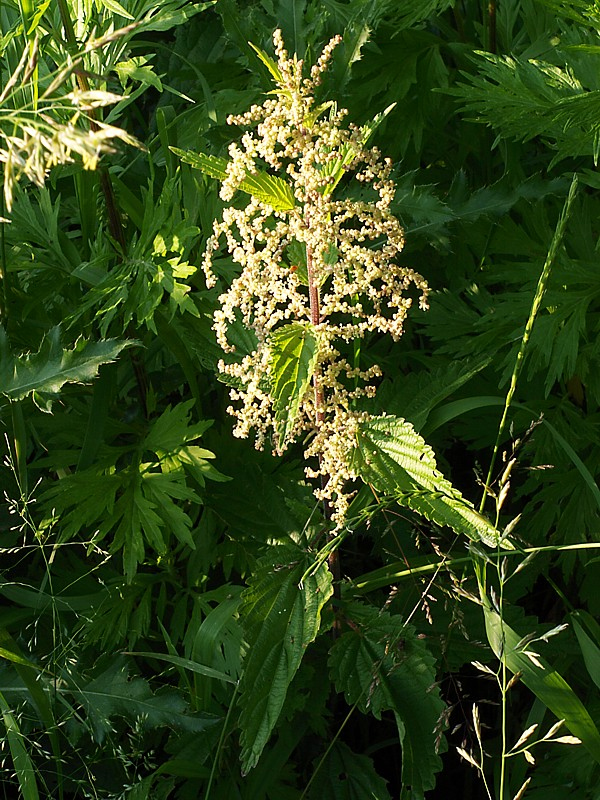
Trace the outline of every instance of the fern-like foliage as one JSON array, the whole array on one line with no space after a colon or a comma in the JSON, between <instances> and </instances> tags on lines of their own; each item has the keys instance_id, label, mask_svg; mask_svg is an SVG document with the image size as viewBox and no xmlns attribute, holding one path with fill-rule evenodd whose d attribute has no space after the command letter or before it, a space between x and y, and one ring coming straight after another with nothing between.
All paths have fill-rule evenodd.
<instances>
[{"instance_id":1,"label":"fern-like foliage","mask_svg":"<svg viewBox=\"0 0 600 800\"><path fill-rule=\"evenodd\" d=\"M569 66L560 67L540 60L478 52L475 56L477 60L477 73L468 76L469 83L463 83L448 91L462 100L464 110L476 120L488 124L496 130L499 136L524 141L540 136L557 151L556 161L569 156L593 155L596 161L600 154L600 90L587 90Z\"/></svg>"},{"instance_id":2,"label":"fern-like foliage","mask_svg":"<svg viewBox=\"0 0 600 800\"><path fill-rule=\"evenodd\" d=\"M153 693L147 681L138 676L132 677L129 673L130 665L124 656L112 658L111 663L99 674L87 680L80 677L77 688L70 688L67 692L78 703L82 706L96 741L101 743L112 728L111 720L116 717L124 717L133 721L138 718L146 728L170 728L198 732L216 723L219 719L206 714L190 713L183 698L173 690Z\"/></svg>"},{"instance_id":3,"label":"fern-like foliage","mask_svg":"<svg viewBox=\"0 0 600 800\"><path fill-rule=\"evenodd\" d=\"M377 773L371 758L354 752L342 742L338 741L334 745L324 762L314 766L319 768L315 779L311 785L308 796L309 800L346 800L351 797L355 800L390 800L390 795L385 782Z\"/></svg>"},{"instance_id":4,"label":"fern-like foliage","mask_svg":"<svg viewBox=\"0 0 600 800\"><path fill-rule=\"evenodd\" d=\"M122 551L124 572L130 582L139 564L145 560L147 545L160 557L167 552L172 533L180 543L195 548L191 532L192 520L188 512L190 504L201 504L201 498L188 482L190 478L200 489L204 487L206 479L221 481L227 479L210 464L213 453L191 443L206 431L211 422L189 423L193 400L166 409L153 424L139 444L128 451L124 465L115 467L114 461L107 466L96 466L65 477L48 490L44 497L47 508L60 517L63 539L69 540L92 529L96 531L93 541L100 542L111 533L111 553Z\"/></svg>"}]
</instances>

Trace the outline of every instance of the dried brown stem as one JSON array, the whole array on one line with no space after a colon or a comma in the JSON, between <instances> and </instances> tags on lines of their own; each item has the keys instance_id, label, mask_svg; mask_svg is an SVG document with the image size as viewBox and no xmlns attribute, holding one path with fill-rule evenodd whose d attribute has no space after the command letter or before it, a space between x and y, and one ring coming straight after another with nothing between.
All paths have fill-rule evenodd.
<instances>
[{"instance_id":1,"label":"dried brown stem","mask_svg":"<svg viewBox=\"0 0 600 800\"><path fill-rule=\"evenodd\" d=\"M99 172L100 185L104 198L108 221L108 229L113 240L118 246L121 257L125 257L127 250L127 245L110 175L107 170L100 167ZM129 355L135 377L144 417L148 417L147 399L148 381L145 365L138 355L130 351ZM65 0L58 0L59 10L67 44L71 48L75 48L77 42L71 18ZM87 74L82 67L77 66L74 71L79 90L86 92L90 90L90 86ZM91 131L96 131L100 129L93 109L89 109L88 116Z\"/></svg>"},{"instance_id":2,"label":"dried brown stem","mask_svg":"<svg viewBox=\"0 0 600 800\"><path fill-rule=\"evenodd\" d=\"M488 43L489 51L494 54L497 52L497 7L496 0L489 0L488 5Z\"/></svg>"}]
</instances>

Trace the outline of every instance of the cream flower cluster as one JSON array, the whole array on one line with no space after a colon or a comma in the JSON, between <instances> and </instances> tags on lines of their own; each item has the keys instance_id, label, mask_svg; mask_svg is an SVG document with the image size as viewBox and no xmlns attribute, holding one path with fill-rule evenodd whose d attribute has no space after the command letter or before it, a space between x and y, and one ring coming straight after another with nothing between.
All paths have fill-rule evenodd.
<instances>
[{"instance_id":1,"label":"cream flower cluster","mask_svg":"<svg viewBox=\"0 0 600 800\"><path fill-rule=\"evenodd\" d=\"M395 341L401 337L406 316L416 294L420 307L426 309L428 288L423 276L395 262L404 245L403 228L389 210L394 194L390 159L382 159L377 149L364 147L365 132L355 126L341 127L347 111L336 109L333 103L317 105L313 95L341 37L331 39L307 78L303 77L303 62L285 52L280 31L274 31L277 88L263 104L254 106L245 114L228 118L228 123L247 128L239 143L230 144L226 179L222 182L221 197L230 201L246 178L266 173L284 178L293 192L294 208L281 210L254 196L243 209L228 206L216 222L202 261L208 285L214 285L213 256L223 242L241 271L220 299L220 309L214 314L214 330L225 353L235 351L228 337L230 328L237 320L256 334L256 350L236 363L220 362L219 367L238 388L232 389L230 413L238 419L234 433L244 438L254 431L259 449L269 440L275 452L282 453L290 442L308 433L306 475L321 480L315 495L327 505L337 528L342 527L349 500L348 485L355 477L347 461L356 439L357 426L366 414L354 410L358 397L373 396L381 369L351 364L342 351L369 332L389 333ZM270 385L270 339L274 331L289 323L309 324L318 344L313 383L304 393L295 422L285 441L278 441ZM352 177L356 180L359 199L333 199L337 185L348 195ZM302 265L293 261L298 249L305 254Z\"/></svg>"}]
</instances>

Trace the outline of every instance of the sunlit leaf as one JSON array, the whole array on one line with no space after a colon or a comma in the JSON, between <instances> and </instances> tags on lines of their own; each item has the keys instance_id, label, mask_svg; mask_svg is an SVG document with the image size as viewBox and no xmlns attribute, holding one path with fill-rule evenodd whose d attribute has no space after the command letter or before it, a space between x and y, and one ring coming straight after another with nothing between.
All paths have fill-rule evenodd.
<instances>
[{"instance_id":1,"label":"sunlit leaf","mask_svg":"<svg viewBox=\"0 0 600 800\"><path fill-rule=\"evenodd\" d=\"M275 415L275 425L279 446L284 445L294 425L300 405L309 386L315 368L318 353L316 337L310 324L288 324L278 329L272 334L270 342L270 359L269 368L271 380L271 393Z\"/></svg>"},{"instance_id":2,"label":"sunlit leaf","mask_svg":"<svg viewBox=\"0 0 600 800\"><path fill-rule=\"evenodd\" d=\"M359 427L358 445L353 454L353 466L365 482L373 484L378 490L396 498L399 504L407 506L439 525L447 526L475 541L481 541L494 548L499 545L501 536L490 522L478 512L442 474L438 469L433 451L406 420L389 416L373 418ZM508 548L512 547L507 540L502 540L502 547Z\"/></svg>"},{"instance_id":3,"label":"sunlit leaf","mask_svg":"<svg viewBox=\"0 0 600 800\"><path fill-rule=\"evenodd\" d=\"M275 211L288 211L293 209L296 205L293 193L289 184L282 178L259 171L255 174L246 176L239 186L240 190L271 206ZM216 156L182 150L175 147L168 148L182 159L181 160L200 170L211 177L223 181L227 176L227 160Z\"/></svg>"},{"instance_id":4,"label":"sunlit leaf","mask_svg":"<svg viewBox=\"0 0 600 800\"><path fill-rule=\"evenodd\" d=\"M578 737L591 756L600 764L600 734L594 722L585 706L560 674L541 658L536 658L537 664L532 661L525 652L518 649L521 637L486 603L484 610L486 629L489 642L496 656L514 673L520 672L520 679L556 717L564 720L566 725L574 736Z\"/></svg>"},{"instance_id":5,"label":"sunlit leaf","mask_svg":"<svg viewBox=\"0 0 600 800\"><path fill-rule=\"evenodd\" d=\"M46 334L37 353L18 356L11 354L8 339L4 330L0 325L0 392L10 400L20 400L27 396L35 393L35 400L43 410L49 411L54 398L66 383L88 383L96 376L100 365L114 361L122 350L137 343L131 341L106 340L95 342L79 339L71 349L62 348L60 328L56 327Z\"/></svg>"}]
</instances>

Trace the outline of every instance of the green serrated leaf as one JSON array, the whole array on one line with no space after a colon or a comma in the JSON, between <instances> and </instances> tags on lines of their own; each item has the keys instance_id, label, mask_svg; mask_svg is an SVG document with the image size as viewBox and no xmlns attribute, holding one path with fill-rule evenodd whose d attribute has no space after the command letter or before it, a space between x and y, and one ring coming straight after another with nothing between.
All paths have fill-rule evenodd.
<instances>
[{"instance_id":1,"label":"green serrated leaf","mask_svg":"<svg viewBox=\"0 0 600 800\"><path fill-rule=\"evenodd\" d=\"M247 176L240 185L240 189L256 198L262 202L269 205L276 211L291 211L296 205L292 189L284 179L262 172L258 172L254 175Z\"/></svg>"},{"instance_id":2,"label":"green serrated leaf","mask_svg":"<svg viewBox=\"0 0 600 800\"><path fill-rule=\"evenodd\" d=\"M315 768L319 766L316 778L311 785L308 796L310 800L346 800L350 798L354 800L390 800L390 795L387 789L385 780L377 774L372 759L368 756L356 753L341 741L337 741L322 764L315 764Z\"/></svg>"},{"instance_id":3,"label":"green serrated leaf","mask_svg":"<svg viewBox=\"0 0 600 800\"><path fill-rule=\"evenodd\" d=\"M283 706L289 685L300 664L306 648L317 636L320 625L321 610L332 593L331 574L325 564L318 565L310 573L311 561L304 552L294 547L272 547L271 555L259 563L248 589L244 592L242 612L248 649L240 685L242 711L240 716L242 769L245 774L255 766L277 722Z\"/></svg>"},{"instance_id":4,"label":"green serrated leaf","mask_svg":"<svg viewBox=\"0 0 600 800\"><path fill-rule=\"evenodd\" d=\"M183 445L200 437L212 425L212 421L202 421L193 425L190 424L191 411L194 405L194 400L178 403L172 408L170 404L161 415L153 424L144 440L143 448L153 452L160 456L181 449Z\"/></svg>"},{"instance_id":5,"label":"green serrated leaf","mask_svg":"<svg viewBox=\"0 0 600 800\"><path fill-rule=\"evenodd\" d=\"M422 798L424 792L435 787L435 774L442 766L437 744L445 705L437 688L433 657L421 640L416 637L414 628L408 626L398 617L355 603L348 607L347 613L354 623L352 629L340 637L332 647L329 661L332 677L338 690L344 693L349 704L356 704L363 713L371 713L379 720L383 711L392 711L397 719L403 754L402 775L403 785L412 787L414 798Z\"/></svg>"},{"instance_id":6,"label":"green serrated leaf","mask_svg":"<svg viewBox=\"0 0 600 800\"><path fill-rule=\"evenodd\" d=\"M271 335L269 371L271 379L271 392L275 414L275 427L279 447L283 447L295 423L301 402L310 384L317 360L318 350L318 342L310 324L293 323L278 329Z\"/></svg>"},{"instance_id":7,"label":"green serrated leaf","mask_svg":"<svg viewBox=\"0 0 600 800\"><path fill-rule=\"evenodd\" d=\"M223 181L227 176L227 160L213 155L209 155L202 153L196 153L192 151L186 151L176 147L171 146L168 148L184 162L195 168L200 170L211 177Z\"/></svg>"},{"instance_id":8,"label":"green serrated leaf","mask_svg":"<svg viewBox=\"0 0 600 800\"><path fill-rule=\"evenodd\" d=\"M72 349L64 349L61 345L61 335L59 326L52 329L45 335L38 353L19 356L15 356L10 352L8 339L4 330L0 325L0 392L11 401L20 400L29 395L35 395L38 399L43 398L42 410L49 411L53 399L65 383L88 383L96 376L100 365L114 361L122 350L137 343L133 341L106 340L95 342L79 339Z\"/></svg>"},{"instance_id":9,"label":"green serrated leaf","mask_svg":"<svg viewBox=\"0 0 600 800\"><path fill-rule=\"evenodd\" d=\"M324 175L333 177L323 190L324 197L330 195L335 189L343 177L346 173L346 168L353 160L357 153L357 149L351 145L347 144L340 148L338 158L334 160L328 160L323 167L323 171ZM364 126L362 130L361 146L365 146L368 141L376 129L390 112L394 109L397 103L393 103L384 110L375 116L372 121Z\"/></svg>"},{"instance_id":10,"label":"green serrated leaf","mask_svg":"<svg viewBox=\"0 0 600 800\"><path fill-rule=\"evenodd\" d=\"M511 544L498 533L494 526L473 507L438 469L433 451L406 420L390 416L384 416L371 419L359 427L358 444L352 457L353 467L365 482L374 484L380 491L396 498L399 503L416 511L437 524L448 527L474 541L481 541L492 547L496 547L501 543L502 547L512 549Z\"/></svg>"},{"instance_id":11,"label":"green serrated leaf","mask_svg":"<svg viewBox=\"0 0 600 800\"><path fill-rule=\"evenodd\" d=\"M277 64L273 59L251 42L247 42L258 56L262 63L266 66L274 80L280 85L284 83L284 78Z\"/></svg>"},{"instance_id":12,"label":"green serrated leaf","mask_svg":"<svg viewBox=\"0 0 600 800\"><path fill-rule=\"evenodd\" d=\"M259 170L256 174L247 176L240 184L239 189L266 204L271 206L275 211L291 211L296 205L292 189L288 183L282 178L270 175ZM215 179L222 181L227 177L227 160L216 156L182 150L175 147L168 148L186 163Z\"/></svg>"}]
</instances>

